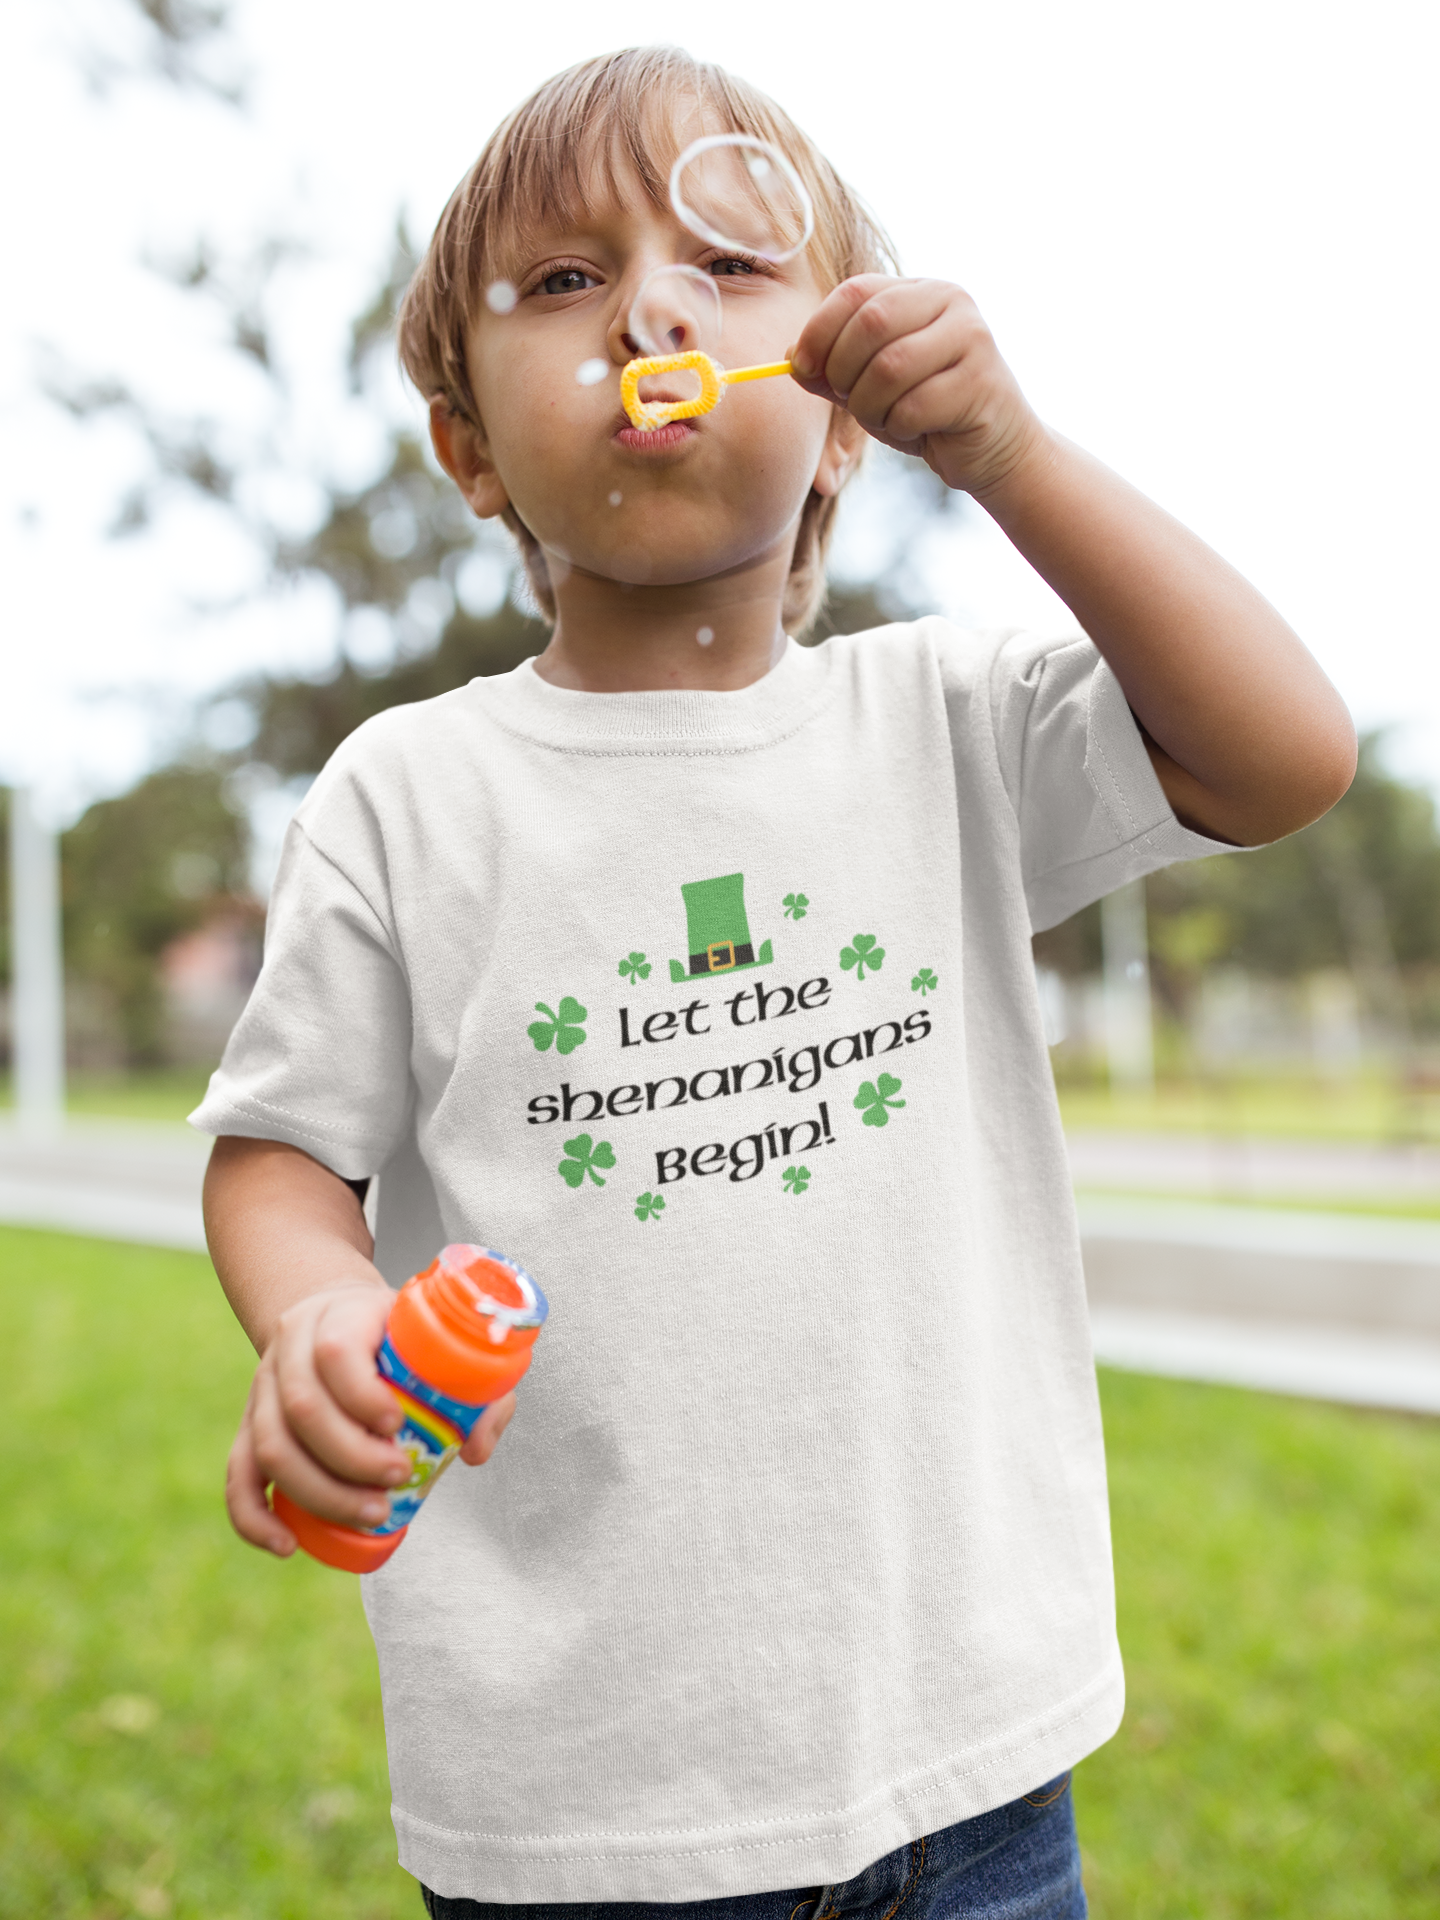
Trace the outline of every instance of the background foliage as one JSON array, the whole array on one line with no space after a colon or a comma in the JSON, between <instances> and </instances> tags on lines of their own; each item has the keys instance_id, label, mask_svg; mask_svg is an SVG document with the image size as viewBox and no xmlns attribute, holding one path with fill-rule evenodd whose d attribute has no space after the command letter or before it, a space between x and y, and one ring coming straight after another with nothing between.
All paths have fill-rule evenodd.
<instances>
[{"instance_id":1,"label":"background foliage","mask_svg":"<svg viewBox=\"0 0 1440 1920\"><path fill-rule=\"evenodd\" d=\"M397 221L389 256L350 328L344 373L352 396L382 429L371 473L358 486L320 481L319 510L304 534L266 515L245 460L273 475L287 464L283 424L296 402L277 342L277 287L296 247L282 236L262 237L244 258L222 258L202 234L188 253L155 269L205 307L217 336L271 395L269 439L246 449L212 421L154 417L118 379L42 366L41 377L55 403L82 417L123 416L148 450L148 470L121 505L112 531L124 540L184 493L241 524L263 557L272 588L319 581L332 598L341 645L334 666L311 677L253 675L207 706L166 767L129 794L93 807L64 843L67 959L73 976L108 1010L129 1063L155 1063L165 1052L156 958L168 939L214 914L242 887L237 816L278 782L304 782L354 727L390 705L427 698L481 675L506 672L545 643L503 533L475 522L416 434L413 413L397 403L392 316L418 256L415 240ZM1379 737L1367 740L1355 788L1324 820L1272 848L1176 867L1148 882L1153 976L1161 1008L1178 1024L1191 1018L1206 975L1223 966L1283 980L1338 966L1353 974L1372 1025L1401 1041L1440 1025L1440 837L1430 796L1389 776ZM967 511L918 462L879 462L889 480L881 506L894 527L889 552L870 578L836 591L814 639L926 611L926 585L917 558L938 515ZM113 0L139 31L125 62L95 51L93 81L103 89L143 70L244 107L223 5L196 0ZM1037 943L1039 958L1070 976L1096 971L1100 962L1099 913L1093 908ZM195 891L202 869L215 875L209 895Z\"/></svg>"}]
</instances>

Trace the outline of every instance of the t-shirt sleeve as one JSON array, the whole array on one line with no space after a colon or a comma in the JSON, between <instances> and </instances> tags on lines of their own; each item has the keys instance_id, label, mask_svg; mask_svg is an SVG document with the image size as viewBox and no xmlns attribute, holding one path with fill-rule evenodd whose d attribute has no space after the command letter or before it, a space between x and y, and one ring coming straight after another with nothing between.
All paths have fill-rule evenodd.
<instances>
[{"instance_id":1,"label":"t-shirt sleeve","mask_svg":"<svg viewBox=\"0 0 1440 1920\"><path fill-rule=\"evenodd\" d=\"M1050 641L1019 635L1002 640L992 655L989 690L991 716L1001 775L1019 824L1021 866L1033 930L1040 932L1135 878L1170 864L1235 850L1227 844L1183 827L1169 805L1117 677L1088 639Z\"/></svg>"},{"instance_id":2,"label":"t-shirt sleeve","mask_svg":"<svg viewBox=\"0 0 1440 1920\"><path fill-rule=\"evenodd\" d=\"M349 875L316 845L298 819L289 829L271 900L261 973L201 1105L189 1119L203 1133L281 1140L301 1148L345 1179L364 1179L381 1169L406 1131L411 1101L409 1061L411 1026L408 986L381 913Z\"/></svg>"}]
</instances>

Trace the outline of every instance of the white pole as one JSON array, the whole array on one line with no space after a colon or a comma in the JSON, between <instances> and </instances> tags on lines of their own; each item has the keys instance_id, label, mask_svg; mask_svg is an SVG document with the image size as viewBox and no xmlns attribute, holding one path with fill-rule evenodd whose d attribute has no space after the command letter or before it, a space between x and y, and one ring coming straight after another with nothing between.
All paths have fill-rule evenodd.
<instances>
[{"instance_id":1,"label":"white pole","mask_svg":"<svg viewBox=\"0 0 1440 1920\"><path fill-rule=\"evenodd\" d=\"M21 1126L32 1131L55 1131L62 1125L64 1110L64 1016L60 915L58 834L36 817L30 790L15 787L10 796L12 975L11 1020L16 1114Z\"/></svg>"},{"instance_id":2,"label":"white pole","mask_svg":"<svg viewBox=\"0 0 1440 1920\"><path fill-rule=\"evenodd\" d=\"M1145 1092L1153 1091L1154 1073L1152 1019L1144 881L1134 881L1107 896L1102 903L1102 940L1104 964L1106 1049L1111 1088Z\"/></svg>"}]
</instances>

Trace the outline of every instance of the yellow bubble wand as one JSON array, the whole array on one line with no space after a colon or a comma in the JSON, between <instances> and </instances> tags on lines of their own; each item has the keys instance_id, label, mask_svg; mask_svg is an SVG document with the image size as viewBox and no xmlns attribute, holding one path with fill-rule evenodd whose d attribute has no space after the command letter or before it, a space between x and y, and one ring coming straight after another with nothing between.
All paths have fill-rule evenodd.
<instances>
[{"instance_id":1,"label":"yellow bubble wand","mask_svg":"<svg viewBox=\"0 0 1440 1920\"><path fill-rule=\"evenodd\" d=\"M697 349L675 354L640 358L630 361L622 371L620 387L623 408L636 429L644 432L710 412L720 401L727 385L785 375L792 371L789 360L729 370L724 369L708 354ZM640 380L669 372L694 372L700 379L700 391L694 398L682 401L644 401L638 393Z\"/></svg>"}]
</instances>

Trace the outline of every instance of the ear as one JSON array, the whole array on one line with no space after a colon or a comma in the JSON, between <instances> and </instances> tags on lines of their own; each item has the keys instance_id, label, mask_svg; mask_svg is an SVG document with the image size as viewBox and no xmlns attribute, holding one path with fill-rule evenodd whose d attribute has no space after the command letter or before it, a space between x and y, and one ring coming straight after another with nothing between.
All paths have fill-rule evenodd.
<instances>
[{"instance_id":1,"label":"ear","mask_svg":"<svg viewBox=\"0 0 1440 1920\"><path fill-rule=\"evenodd\" d=\"M837 405L831 409L831 418L812 485L815 492L827 498L838 495L848 476L863 438L863 430L851 414Z\"/></svg>"},{"instance_id":2,"label":"ear","mask_svg":"<svg viewBox=\"0 0 1440 1920\"><path fill-rule=\"evenodd\" d=\"M433 395L428 405L431 441L440 464L456 483L472 512L480 519L496 518L509 504L508 495L489 456L488 444L481 428L454 409L444 395Z\"/></svg>"}]
</instances>

